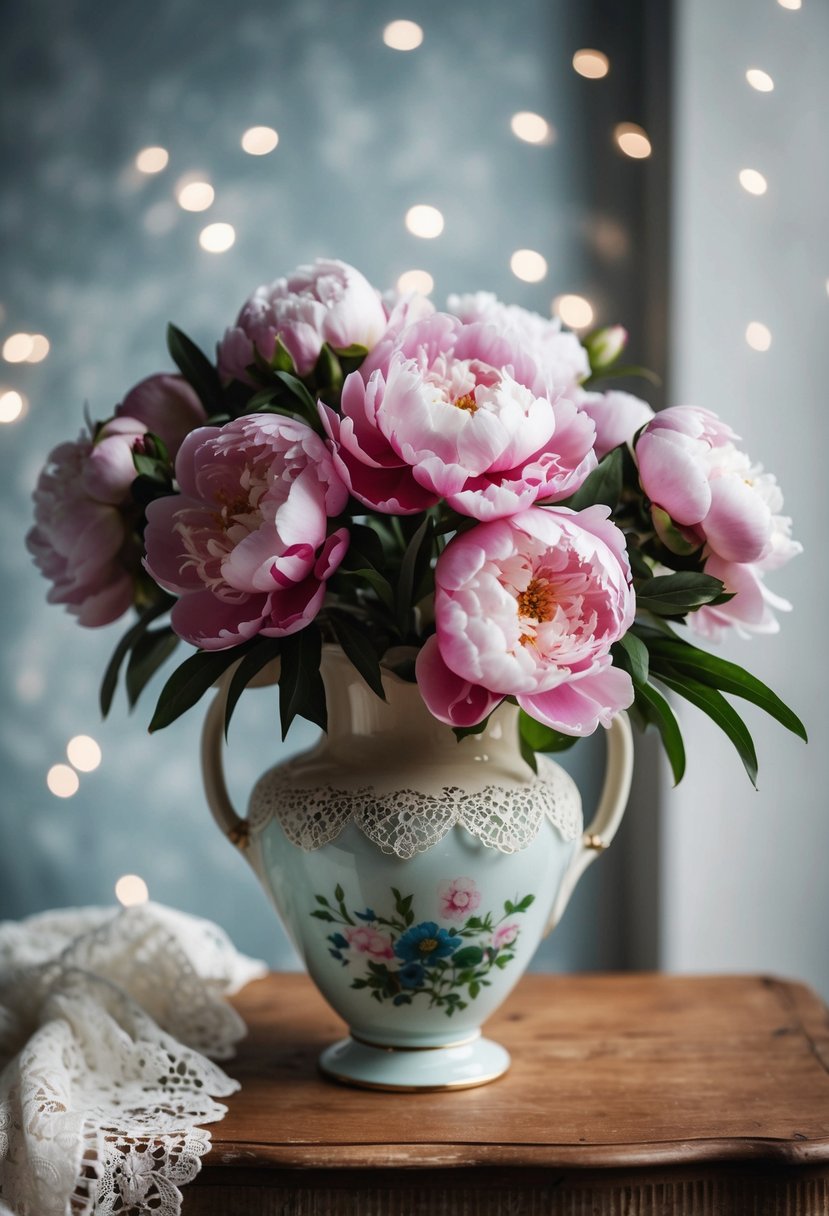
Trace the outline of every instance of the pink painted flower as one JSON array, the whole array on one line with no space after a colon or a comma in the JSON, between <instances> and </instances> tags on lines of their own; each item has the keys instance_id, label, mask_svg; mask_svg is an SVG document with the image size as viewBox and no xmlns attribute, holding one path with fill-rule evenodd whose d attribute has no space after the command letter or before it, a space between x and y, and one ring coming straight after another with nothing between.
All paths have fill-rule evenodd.
<instances>
[{"instance_id":1,"label":"pink painted flower","mask_svg":"<svg viewBox=\"0 0 829 1216\"><path fill-rule=\"evenodd\" d=\"M344 557L349 538L346 528L327 535L328 518L344 508L348 493L337 477L323 441L303 422L275 415L253 413L220 427L205 427L188 434L177 456L176 475L182 494L158 499L147 507L146 567L158 584L180 597L172 610L172 626L182 638L204 649L221 649L238 644L255 635L284 636L301 630L315 617L323 602L326 582Z\"/></svg>"},{"instance_id":2,"label":"pink painted flower","mask_svg":"<svg viewBox=\"0 0 829 1216\"><path fill-rule=\"evenodd\" d=\"M35 524L26 537L27 546L42 574L53 583L48 596L49 602L64 604L82 625L93 627L109 624L125 613L132 604L135 575L140 568L138 550L133 538L129 486L135 476L130 444L141 431L113 432L104 428L102 441L97 446L84 434L75 442L62 443L51 452L34 490Z\"/></svg>"},{"instance_id":3,"label":"pink painted flower","mask_svg":"<svg viewBox=\"0 0 829 1216\"><path fill-rule=\"evenodd\" d=\"M466 323L485 322L495 326L502 335L518 343L529 353L544 379L548 389L553 395L572 390L591 373L587 353L576 335L563 329L559 318L547 318L518 306L503 304L493 293L479 292L465 295L451 295L447 302L448 310Z\"/></svg>"},{"instance_id":4,"label":"pink painted flower","mask_svg":"<svg viewBox=\"0 0 829 1216\"><path fill-rule=\"evenodd\" d=\"M773 518L783 501L774 476L766 473L735 445L736 434L712 412L687 405L663 410L649 423L636 444L635 455L643 491L655 507L660 508L683 530L683 535L706 547L705 551L731 563L758 562L772 550Z\"/></svg>"},{"instance_id":5,"label":"pink painted flower","mask_svg":"<svg viewBox=\"0 0 829 1216\"><path fill-rule=\"evenodd\" d=\"M451 922L462 921L478 908L481 902L481 895L473 879L466 877L458 877L451 880L442 882L439 886L438 891L440 902L440 916Z\"/></svg>"},{"instance_id":6,"label":"pink painted flower","mask_svg":"<svg viewBox=\"0 0 829 1216\"><path fill-rule=\"evenodd\" d=\"M182 376L159 373L148 377L138 383L129 391L116 411L116 416L131 418L143 424L144 429L156 435L164 442L172 459L174 459L186 435L206 422L206 412L195 392Z\"/></svg>"},{"instance_id":7,"label":"pink painted flower","mask_svg":"<svg viewBox=\"0 0 829 1216\"><path fill-rule=\"evenodd\" d=\"M377 960L394 958L393 944L390 936L364 926L358 927L345 927L344 934L350 947L359 953L368 955Z\"/></svg>"},{"instance_id":8,"label":"pink painted flower","mask_svg":"<svg viewBox=\"0 0 829 1216\"><path fill-rule=\"evenodd\" d=\"M505 946L513 944L517 939L520 929L519 925L515 921L498 926L493 933L492 943L493 947L497 950Z\"/></svg>"},{"instance_id":9,"label":"pink painted flower","mask_svg":"<svg viewBox=\"0 0 829 1216\"><path fill-rule=\"evenodd\" d=\"M435 314L405 328L395 343L385 370L352 373L343 387L340 415L321 402L319 410L332 445L336 467L356 498L376 510L397 514L416 513L444 498L456 511L480 519L493 519L516 513L541 499L557 502L575 491L595 465L593 424L567 397L551 399L535 363L519 344L500 335L495 326L479 323L467 325L445 314Z\"/></svg>"},{"instance_id":10,"label":"pink painted flower","mask_svg":"<svg viewBox=\"0 0 829 1216\"><path fill-rule=\"evenodd\" d=\"M417 658L417 680L424 700L435 717L456 727L476 724L506 696L514 696L521 707L535 719L567 734L586 735L631 704L634 693L629 675L611 664L610 648L630 627L636 610L623 533L608 520L609 508L596 506L577 513L565 508L532 508L511 518L480 525L454 537L439 558L435 572L436 634L428 640Z\"/></svg>"},{"instance_id":11,"label":"pink painted flower","mask_svg":"<svg viewBox=\"0 0 829 1216\"><path fill-rule=\"evenodd\" d=\"M596 428L595 450L598 459L620 444L632 442L637 431L654 417L654 411L647 403L629 393L621 391L611 391L604 393L581 391L576 399L581 410L590 417Z\"/></svg>"},{"instance_id":12,"label":"pink painted flower","mask_svg":"<svg viewBox=\"0 0 829 1216\"><path fill-rule=\"evenodd\" d=\"M311 373L325 342L338 350L357 344L371 349L386 329L386 315L378 294L356 269L338 260L318 259L311 265L300 266L290 278L279 278L269 285L260 286L244 304L234 326L227 330L218 350L218 367L222 378L249 381L247 369L255 360L255 350L268 364L273 357L278 336L291 356L298 376Z\"/></svg>"}]
</instances>

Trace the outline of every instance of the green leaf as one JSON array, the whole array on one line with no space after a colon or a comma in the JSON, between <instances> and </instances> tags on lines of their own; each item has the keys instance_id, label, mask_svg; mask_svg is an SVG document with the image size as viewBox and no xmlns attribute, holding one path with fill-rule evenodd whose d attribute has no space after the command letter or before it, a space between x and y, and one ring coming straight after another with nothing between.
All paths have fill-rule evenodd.
<instances>
[{"instance_id":1,"label":"green leaf","mask_svg":"<svg viewBox=\"0 0 829 1216\"><path fill-rule=\"evenodd\" d=\"M643 684L647 682L649 662L648 649L642 640L630 631L617 643L610 648L616 665L628 671L634 681Z\"/></svg>"},{"instance_id":2,"label":"green leaf","mask_svg":"<svg viewBox=\"0 0 829 1216\"><path fill-rule=\"evenodd\" d=\"M339 903L344 900L344 891L341 885L337 884L335 888L335 900Z\"/></svg>"},{"instance_id":3,"label":"green leaf","mask_svg":"<svg viewBox=\"0 0 829 1216\"><path fill-rule=\"evenodd\" d=\"M281 655L282 639L276 638L259 638L251 649L241 660L231 679L226 699L224 729L226 739L232 716L241 694L255 676L268 664Z\"/></svg>"},{"instance_id":4,"label":"green leaf","mask_svg":"<svg viewBox=\"0 0 829 1216\"><path fill-rule=\"evenodd\" d=\"M682 615L703 605L717 600L723 594L724 588L722 581L709 575L691 572L682 572L669 575L661 575L643 581L636 589L637 607L660 616Z\"/></svg>"},{"instance_id":5,"label":"green leaf","mask_svg":"<svg viewBox=\"0 0 829 1216\"><path fill-rule=\"evenodd\" d=\"M241 646L218 651L198 651L187 659L173 672L161 692L149 729L150 733L165 728L198 702L203 695L240 656Z\"/></svg>"},{"instance_id":6,"label":"green leaf","mask_svg":"<svg viewBox=\"0 0 829 1216\"><path fill-rule=\"evenodd\" d=\"M271 359L271 368L275 371L283 371L295 375L296 371L295 365L292 356L282 341L281 336L277 335L274 349L274 353Z\"/></svg>"},{"instance_id":7,"label":"green leaf","mask_svg":"<svg viewBox=\"0 0 829 1216\"><path fill-rule=\"evenodd\" d=\"M535 720L523 710L519 710L519 726L520 736L533 751L550 752L558 752L566 750L575 745L578 740L578 736L566 735Z\"/></svg>"},{"instance_id":8,"label":"green leaf","mask_svg":"<svg viewBox=\"0 0 829 1216\"><path fill-rule=\"evenodd\" d=\"M516 905L514 910L517 912L524 912L532 905L535 900L535 896L533 894L529 894L522 898L520 902Z\"/></svg>"},{"instance_id":9,"label":"green leaf","mask_svg":"<svg viewBox=\"0 0 829 1216\"><path fill-rule=\"evenodd\" d=\"M649 368L637 365L614 366L600 375L591 376L582 383L584 388L594 389L596 385L611 380L623 378L641 378L656 387L662 386L662 379Z\"/></svg>"},{"instance_id":10,"label":"green leaf","mask_svg":"<svg viewBox=\"0 0 829 1216\"><path fill-rule=\"evenodd\" d=\"M519 745L521 756L535 775L538 771L536 751L523 735L519 729Z\"/></svg>"},{"instance_id":11,"label":"green leaf","mask_svg":"<svg viewBox=\"0 0 829 1216\"><path fill-rule=\"evenodd\" d=\"M158 630L148 630L138 640L131 653L126 672L126 688L130 708L134 707L143 689L155 673L177 647L180 639L168 625Z\"/></svg>"},{"instance_id":12,"label":"green leaf","mask_svg":"<svg viewBox=\"0 0 829 1216\"><path fill-rule=\"evenodd\" d=\"M618 447L608 452L566 504L574 510L580 510L599 503L615 508L621 495L623 480L622 450Z\"/></svg>"},{"instance_id":13,"label":"green leaf","mask_svg":"<svg viewBox=\"0 0 829 1216\"><path fill-rule=\"evenodd\" d=\"M358 343L353 343L345 347L334 347L335 352L340 358L357 359L363 360L368 353L368 348Z\"/></svg>"},{"instance_id":14,"label":"green leaf","mask_svg":"<svg viewBox=\"0 0 829 1216\"><path fill-rule=\"evenodd\" d=\"M504 902L504 910L506 915L509 915L515 912L515 905L510 901L508 900Z\"/></svg>"},{"instance_id":15,"label":"green leaf","mask_svg":"<svg viewBox=\"0 0 829 1216\"><path fill-rule=\"evenodd\" d=\"M679 784L685 772L686 760L684 744L679 725L668 702L651 684L635 684L635 705L647 723L654 725L659 733L672 770L675 785Z\"/></svg>"},{"instance_id":16,"label":"green leaf","mask_svg":"<svg viewBox=\"0 0 829 1216\"><path fill-rule=\"evenodd\" d=\"M468 946L460 949L452 956L452 964L458 968L475 967L482 961L484 956L483 951L479 946Z\"/></svg>"},{"instance_id":17,"label":"green leaf","mask_svg":"<svg viewBox=\"0 0 829 1216\"><path fill-rule=\"evenodd\" d=\"M321 423L315 401L305 386L296 376L284 371L276 371L275 376L297 403L297 411L308 424L317 431L321 430Z\"/></svg>"},{"instance_id":18,"label":"green leaf","mask_svg":"<svg viewBox=\"0 0 829 1216\"><path fill-rule=\"evenodd\" d=\"M167 611L175 601L173 597L165 595L162 601L146 608L135 625L119 641L106 669L100 691L100 705L102 717L106 718L111 707L121 667L125 658L155 619Z\"/></svg>"},{"instance_id":19,"label":"green leaf","mask_svg":"<svg viewBox=\"0 0 829 1216\"><path fill-rule=\"evenodd\" d=\"M662 508L652 504L651 509L651 517L654 528L660 541L671 553L685 557L690 555L700 549L703 542L687 535L683 531Z\"/></svg>"},{"instance_id":20,"label":"green leaf","mask_svg":"<svg viewBox=\"0 0 829 1216\"><path fill-rule=\"evenodd\" d=\"M311 912L311 917L330 923L335 923L335 917L329 912L321 909L317 909Z\"/></svg>"},{"instance_id":21,"label":"green leaf","mask_svg":"<svg viewBox=\"0 0 829 1216\"><path fill-rule=\"evenodd\" d=\"M660 664L666 661L675 669L689 675L702 683L716 688L723 692L738 696L758 706L789 730L808 743L808 738L805 726L799 718L768 686L736 664L696 647L677 638L674 642L657 638L649 642L651 653L655 661L655 675Z\"/></svg>"},{"instance_id":22,"label":"green leaf","mask_svg":"<svg viewBox=\"0 0 829 1216\"><path fill-rule=\"evenodd\" d=\"M172 323L167 326L167 344L170 355L185 378L198 395L208 414L220 411L223 406L223 399L221 383L216 369L196 344Z\"/></svg>"},{"instance_id":23,"label":"green leaf","mask_svg":"<svg viewBox=\"0 0 829 1216\"><path fill-rule=\"evenodd\" d=\"M295 717L300 715L325 730L327 726L327 717L325 691L319 669L321 658L321 635L318 627L312 623L300 631L282 639L281 670L279 687L282 736L284 740Z\"/></svg>"},{"instance_id":24,"label":"green leaf","mask_svg":"<svg viewBox=\"0 0 829 1216\"><path fill-rule=\"evenodd\" d=\"M420 581L424 566L428 566L431 557L432 519L426 515L412 536L404 553L397 582L395 602L398 624L401 633L404 637L410 632L410 617L413 604L413 594Z\"/></svg>"},{"instance_id":25,"label":"green leaf","mask_svg":"<svg viewBox=\"0 0 829 1216\"><path fill-rule=\"evenodd\" d=\"M337 641L347 657L371 689L382 700L386 700L379 660L375 648L365 627L358 625L354 620L343 613L332 613L330 619Z\"/></svg>"},{"instance_id":26,"label":"green leaf","mask_svg":"<svg viewBox=\"0 0 829 1216\"><path fill-rule=\"evenodd\" d=\"M481 989L480 982L474 981L469 984L468 992L469 991L470 998L475 999L479 994Z\"/></svg>"},{"instance_id":27,"label":"green leaf","mask_svg":"<svg viewBox=\"0 0 829 1216\"><path fill-rule=\"evenodd\" d=\"M654 675L658 680L703 711L721 728L734 745L755 788L758 765L754 744L747 727L731 705L718 690L693 679L686 675L663 669Z\"/></svg>"}]
</instances>

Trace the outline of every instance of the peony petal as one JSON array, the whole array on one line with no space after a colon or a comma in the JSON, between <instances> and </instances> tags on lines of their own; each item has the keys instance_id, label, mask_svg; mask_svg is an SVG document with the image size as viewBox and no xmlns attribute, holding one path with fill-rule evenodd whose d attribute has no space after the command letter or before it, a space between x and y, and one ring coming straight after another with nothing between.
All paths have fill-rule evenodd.
<instances>
[{"instance_id":1,"label":"peony petal","mask_svg":"<svg viewBox=\"0 0 829 1216\"><path fill-rule=\"evenodd\" d=\"M481 686L472 684L455 675L443 661L436 635L432 635L419 652L416 663L416 678L423 700L435 718L452 726L467 727L481 723L503 699L501 694L493 694Z\"/></svg>"},{"instance_id":2,"label":"peony petal","mask_svg":"<svg viewBox=\"0 0 829 1216\"><path fill-rule=\"evenodd\" d=\"M268 597L264 595L243 596L239 601L229 602L221 599L208 590L203 590L181 597L173 607L171 613L171 623L174 630L182 639L204 650L219 650L238 645L260 632L263 618L268 606Z\"/></svg>"},{"instance_id":3,"label":"peony petal","mask_svg":"<svg viewBox=\"0 0 829 1216\"><path fill-rule=\"evenodd\" d=\"M762 557L770 541L772 518L769 508L760 495L741 477L733 474L712 478L711 483L711 506L702 524L709 548L723 560L740 563L751 562Z\"/></svg>"},{"instance_id":4,"label":"peony petal","mask_svg":"<svg viewBox=\"0 0 829 1216\"><path fill-rule=\"evenodd\" d=\"M704 519L711 505L711 492L701 453L696 442L672 431L645 430L634 449L642 487L648 498L662 508L678 523L684 525L698 524Z\"/></svg>"},{"instance_id":5,"label":"peony petal","mask_svg":"<svg viewBox=\"0 0 829 1216\"><path fill-rule=\"evenodd\" d=\"M629 707L634 699L633 685L629 674L612 666L596 674L583 677L576 681L561 684L545 692L517 696L518 705L533 718L552 728L569 735L585 736L593 733L599 724L607 727L618 712Z\"/></svg>"}]
</instances>

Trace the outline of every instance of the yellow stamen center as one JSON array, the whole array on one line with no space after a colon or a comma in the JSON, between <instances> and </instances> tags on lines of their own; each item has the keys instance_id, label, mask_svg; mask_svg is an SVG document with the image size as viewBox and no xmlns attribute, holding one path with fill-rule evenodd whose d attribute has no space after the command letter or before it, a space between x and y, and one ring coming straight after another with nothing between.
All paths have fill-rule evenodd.
<instances>
[{"instance_id":1,"label":"yellow stamen center","mask_svg":"<svg viewBox=\"0 0 829 1216\"><path fill-rule=\"evenodd\" d=\"M455 407L464 410L473 414L477 411L478 406L474 396L474 391L463 395L455 399L454 403Z\"/></svg>"},{"instance_id":2,"label":"yellow stamen center","mask_svg":"<svg viewBox=\"0 0 829 1216\"><path fill-rule=\"evenodd\" d=\"M419 942L418 947L419 951L423 954L431 954L437 947L438 943L436 939L424 938Z\"/></svg>"},{"instance_id":3,"label":"yellow stamen center","mask_svg":"<svg viewBox=\"0 0 829 1216\"><path fill-rule=\"evenodd\" d=\"M533 578L525 590L518 595L517 602L519 616L539 622L551 621L555 611L556 603L553 588L546 580Z\"/></svg>"}]
</instances>

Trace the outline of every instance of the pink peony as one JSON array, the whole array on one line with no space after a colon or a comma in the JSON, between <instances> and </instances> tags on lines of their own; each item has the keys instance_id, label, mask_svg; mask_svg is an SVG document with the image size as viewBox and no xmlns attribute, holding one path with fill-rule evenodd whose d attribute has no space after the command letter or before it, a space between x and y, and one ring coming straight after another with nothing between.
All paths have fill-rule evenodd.
<instances>
[{"instance_id":1,"label":"pink peony","mask_svg":"<svg viewBox=\"0 0 829 1216\"><path fill-rule=\"evenodd\" d=\"M345 927L344 934L350 947L359 953L368 955L377 960L394 958L393 944L390 936L381 933L368 927L362 926L360 927Z\"/></svg>"},{"instance_id":2,"label":"pink peony","mask_svg":"<svg viewBox=\"0 0 829 1216\"><path fill-rule=\"evenodd\" d=\"M513 944L516 940L520 931L520 927L517 923L513 922L502 925L495 929L492 940L493 947L497 950L505 946Z\"/></svg>"},{"instance_id":3,"label":"pink peony","mask_svg":"<svg viewBox=\"0 0 829 1216\"><path fill-rule=\"evenodd\" d=\"M630 627L636 610L623 534L608 518L609 508L596 506L577 513L565 508L532 508L511 518L480 525L454 537L437 562L435 610L437 631L419 653L416 672L422 696L433 716L456 727L476 724L506 696L514 696L521 707L535 719L567 734L586 735L632 703L634 689L627 673L611 665L610 648Z\"/></svg>"},{"instance_id":4,"label":"pink peony","mask_svg":"<svg viewBox=\"0 0 829 1216\"><path fill-rule=\"evenodd\" d=\"M589 416L596 428L595 452L598 459L620 444L632 442L637 431L654 417L654 411L647 403L629 393L621 391L611 391L604 393L581 391L576 399L582 412Z\"/></svg>"},{"instance_id":5,"label":"pink peony","mask_svg":"<svg viewBox=\"0 0 829 1216\"><path fill-rule=\"evenodd\" d=\"M144 429L158 436L166 446L170 455L174 459L186 435L206 422L206 413L196 393L182 376L158 373L145 378L130 390L116 410L116 416L135 419L142 424Z\"/></svg>"},{"instance_id":6,"label":"pink peony","mask_svg":"<svg viewBox=\"0 0 829 1216\"><path fill-rule=\"evenodd\" d=\"M406 327L396 340L383 369L356 372L347 378L342 395L341 416L322 402L319 409L332 446L336 466L354 496L372 509L397 514L416 513L444 498L456 511L480 519L493 519L516 513L541 499L558 501L575 492L595 465L593 425L566 396L551 400L535 363L519 344L502 336L493 325L463 323L445 314L435 314Z\"/></svg>"},{"instance_id":7,"label":"pink peony","mask_svg":"<svg viewBox=\"0 0 829 1216\"><path fill-rule=\"evenodd\" d=\"M549 392L555 394L572 390L591 373L587 353L576 335L562 329L560 319L547 318L518 306L502 304L492 293L479 292L465 295L451 295L447 302L448 309L465 323L485 322L495 326L506 338L519 343L530 354L544 379Z\"/></svg>"},{"instance_id":8,"label":"pink peony","mask_svg":"<svg viewBox=\"0 0 829 1216\"><path fill-rule=\"evenodd\" d=\"M357 270L341 261L318 259L312 264L299 267L290 278L279 278L269 285L260 286L244 304L234 326L227 330L218 348L218 367L222 378L249 381L247 369L255 360L255 350L268 364L273 357L278 336L292 357L298 376L311 373L325 342L338 350L357 344L371 349L386 329L386 314L378 294Z\"/></svg>"},{"instance_id":9,"label":"pink peony","mask_svg":"<svg viewBox=\"0 0 829 1216\"><path fill-rule=\"evenodd\" d=\"M729 562L743 563L759 561L771 551L774 515L782 506L782 496L774 477L751 463L750 458L735 445L736 434L712 412L687 405L663 410L649 423L636 444L635 455L643 491L653 504L667 513L689 541L706 546L706 552Z\"/></svg>"},{"instance_id":10,"label":"pink peony","mask_svg":"<svg viewBox=\"0 0 829 1216\"><path fill-rule=\"evenodd\" d=\"M473 879L466 877L459 877L440 884L438 890L440 901L440 916L451 922L464 920L480 906L481 896Z\"/></svg>"},{"instance_id":11,"label":"pink peony","mask_svg":"<svg viewBox=\"0 0 829 1216\"><path fill-rule=\"evenodd\" d=\"M349 538L346 528L327 535L328 518L342 511L348 495L335 473L324 443L305 423L276 415L253 413L220 427L203 427L187 436L176 459L176 476L183 493L156 500L147 507L146 568L163 588L181 597L172 609L172 626L186 641L205 649L221 649L238 644L255 635L284 636L302 629L315 617L323 602L326 582L344 556Z\"/></svg>"},{"instance_id":12,"label":"pink peony","mask_svg":"<svg viewBox=\"0 0 829 1216\"><path fill-rule=\"evenodd\" d=\"M25 541L40 570L53 584L48 596L49 602L65 604L84 626L94 627L112 623L130 608L133 598L134 576L139 569L137 549L132 542L130 484L135 475L131 457L131 443L141 431L113 432L103 428L101 442L96 446L87 435L60 445L51 452L34 491L35 523Z\"/></svg>"}]
</instances>

